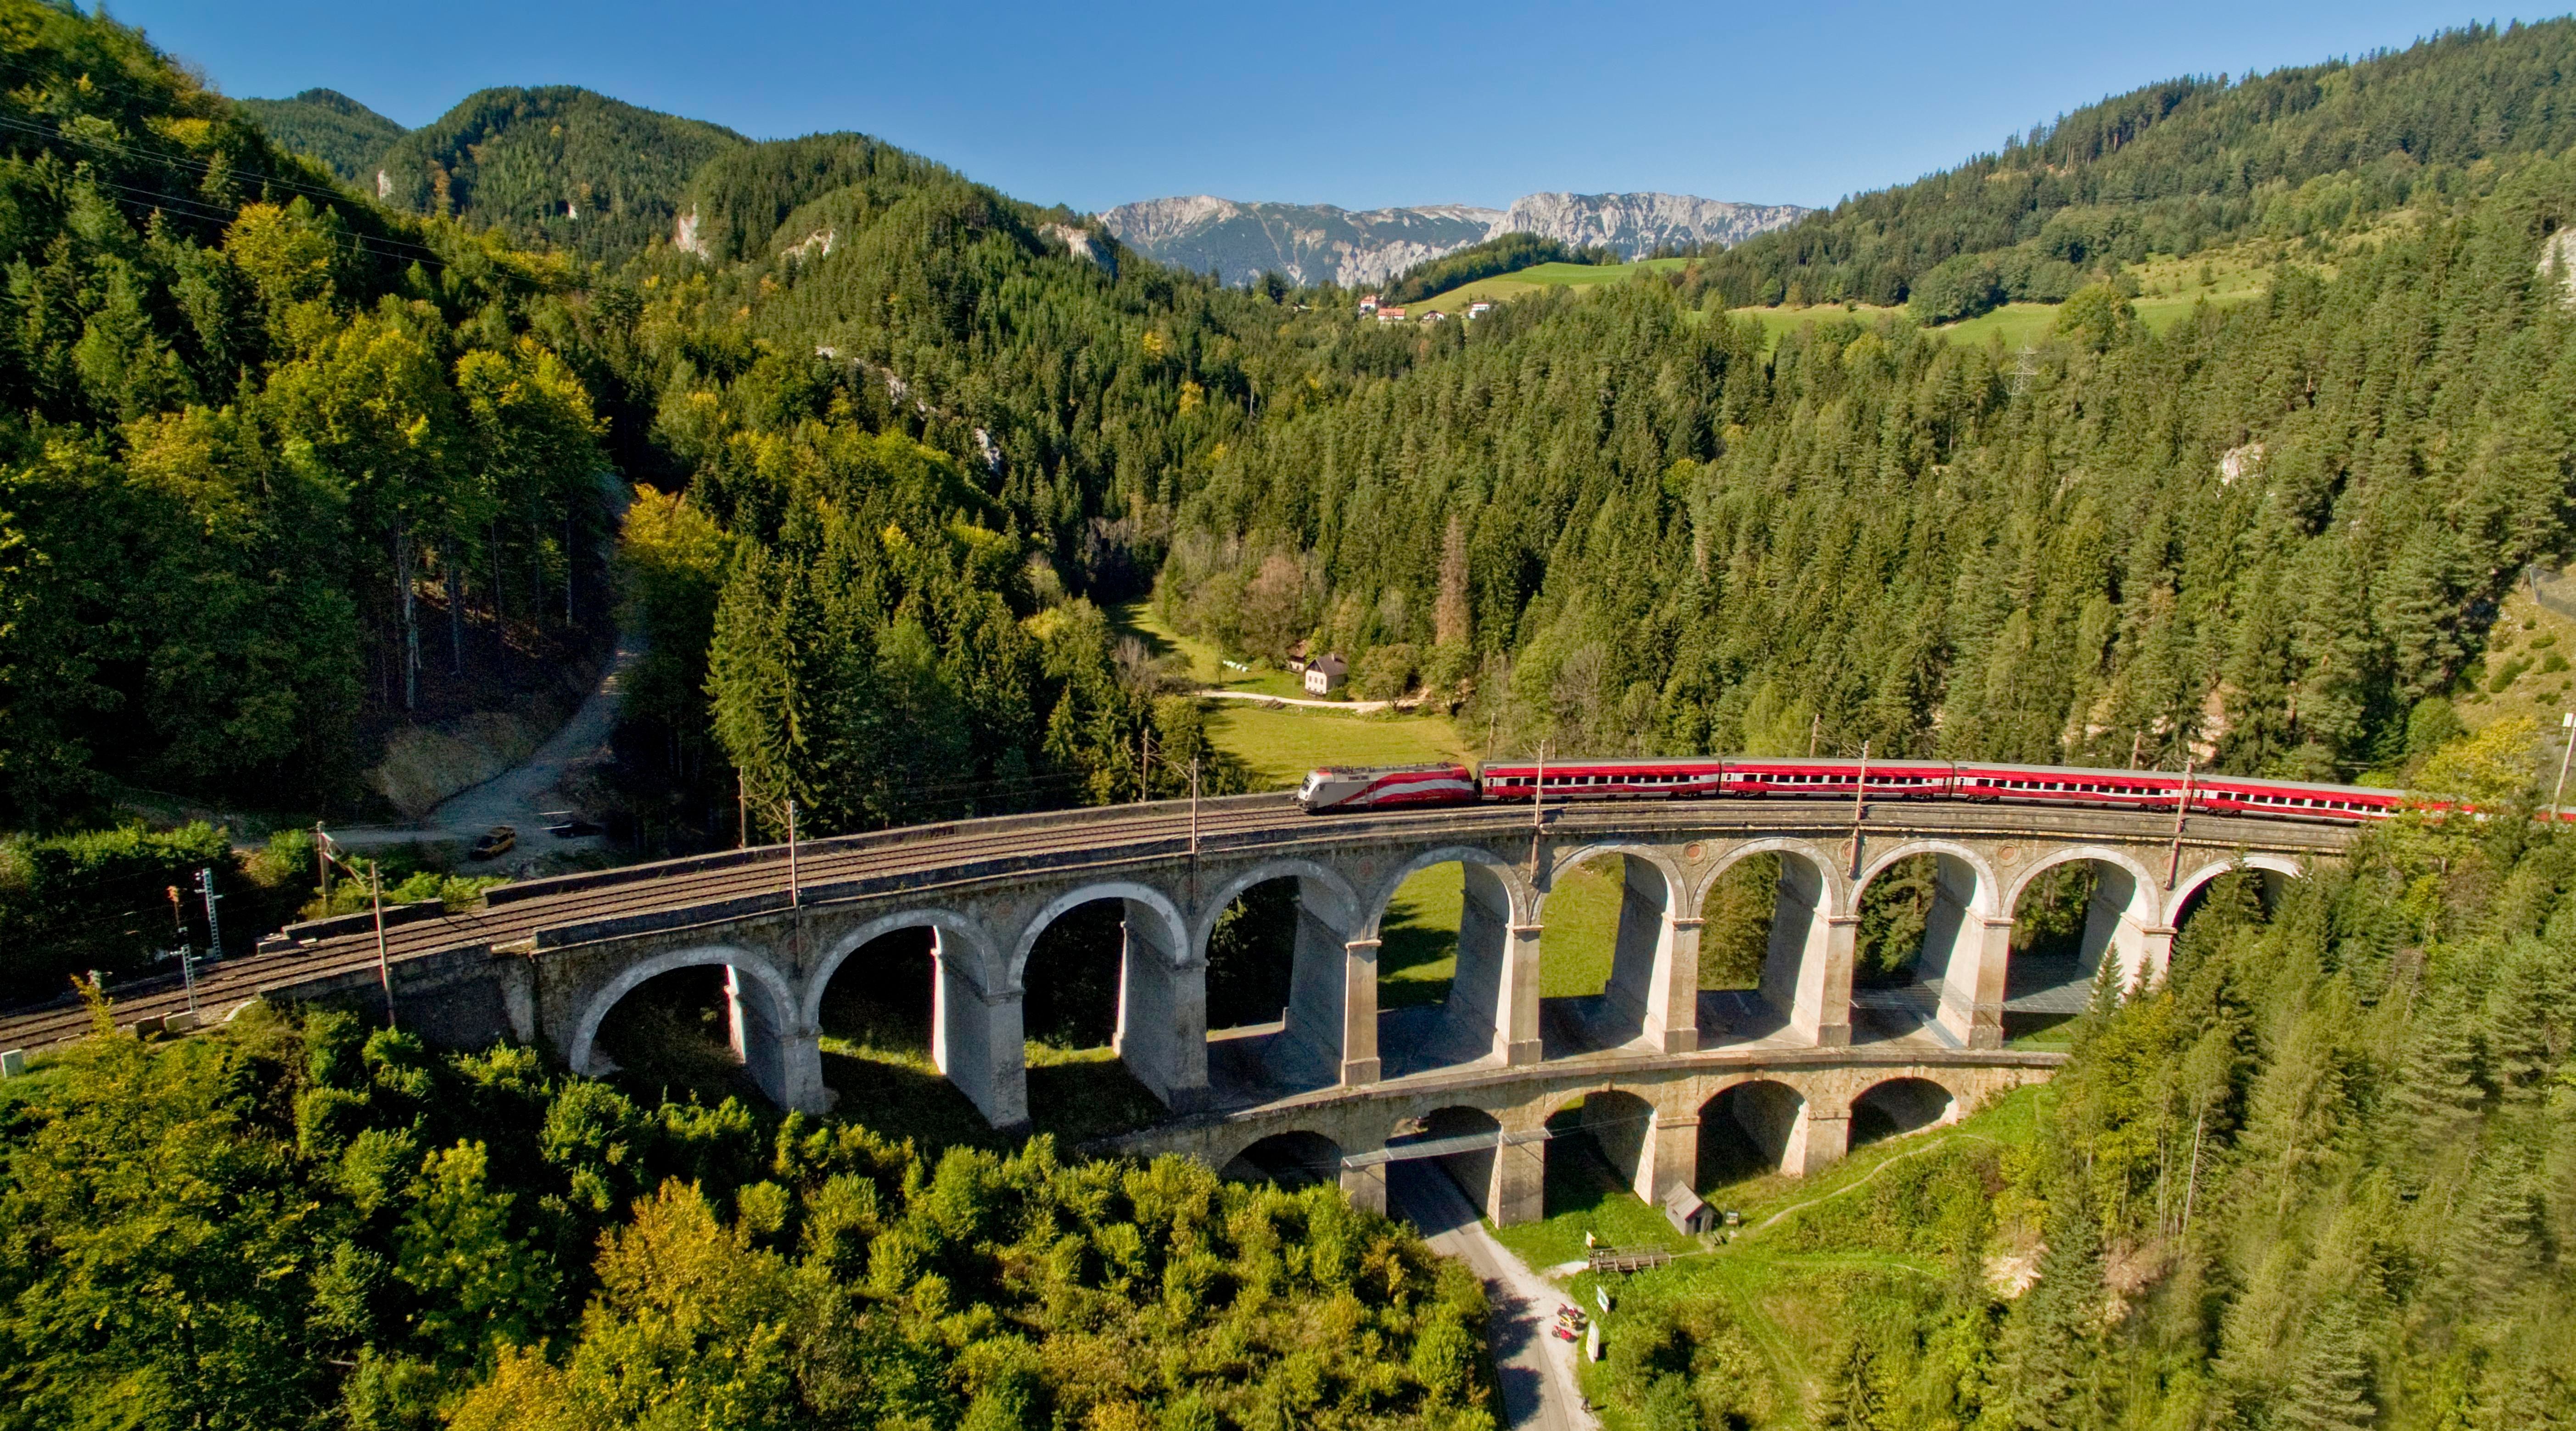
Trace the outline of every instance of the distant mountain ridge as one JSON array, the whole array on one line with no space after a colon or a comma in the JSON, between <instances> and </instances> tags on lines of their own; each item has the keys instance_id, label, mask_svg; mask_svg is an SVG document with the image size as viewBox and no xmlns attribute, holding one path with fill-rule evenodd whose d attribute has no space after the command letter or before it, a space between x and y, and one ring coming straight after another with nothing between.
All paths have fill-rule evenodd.
<instances>
[{"instance_id":1,"label":"distant mountain ridge","mask_svg":"<svg viewBox=\"0 0 2576 1431\"><path fill-rule=\"evenodd\" d=\"M1424 262L1507 233L1524 231L1578 246L1606 246L1630 257L1668 246L1729 245L1792 222L1810 211L1799 206L1749 204L1662 193L1592 194L1549 192L1526 195L1504 210L1468 205L1437 205L1352 211L1328 205L1235 201L1202 194L1121 204L1100 216L1118 240L1153 260L1239 283L1273 270L1298 283L1381 284Z\"/></svg>"}]
</instances>

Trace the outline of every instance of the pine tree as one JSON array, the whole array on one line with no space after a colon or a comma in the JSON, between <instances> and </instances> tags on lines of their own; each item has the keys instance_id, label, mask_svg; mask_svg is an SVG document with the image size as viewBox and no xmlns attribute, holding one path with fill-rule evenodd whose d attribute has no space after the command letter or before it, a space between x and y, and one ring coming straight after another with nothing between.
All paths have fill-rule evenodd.
<instances>
[{"instance_id":1,"label":"pine tree","mask_svg":"<svg viewBox=\"0 0 2576 1431\"><path fill-rule=\"evenodd\" d=\"M2537 1271L2544 1250L2539 1239L2528 1155L2518 1146L2509 1143L2491 1147L2469 1163L2468 1186L2458 1195L2443 1243L2437 1285L2467 1316L2492 1316Z\"/></svg>"},{"instance_id":2,"label":"pine tree","mask_svg":"<svg viewBox=\"0 0 2576 1431\"><path fill-rule=\"evenodd\" d=\"M2047 1246L2040 1263L2037 1281L2014 1308L2003 1335L1995 1381L2008 1406L2009 1424L2024 1431L2074 1431L2094 1425L2098 1392L2095 1378L2107 1292L2099 1230L2085 1206L2081 1184L2068 1178L2051 1202L2046 1224Z\"/></svg>"},{"instance_id":3,"label":"pine tree","mask_svg":"<svg viewBox=\"0 0 2576 1431\"><path fill-rule=\"evenodd\" d=\"M2357 1315L2349 1299L2337 1296L2310 1318L2297 1360L2274 1408L2274 1423L2292 1431L2365 1431L2376 1419Z\"/></svg>"},{"instance_id":4,"label":"pine tree","mask_svg":"<svg viewBox=\"0 0 2576 1431\"><path fill-rule=\"evenodd\" d=\"M2485 1097L2480 1081L2480 1056L2473 1030L2467 992L2444 959L2428 970L2429 987L2408 1022L2406 1038L2388 1097L2418 1156L2426 1156L2447 1143L2477 1112Z\"/></svg>"},{"instance_id":5,"label":"pine tree","mask_svg":"<svg viewBox=\"0 0 2576 1431\"><path fill-rule=\"evenodd\" d=\"M1879 1386L1876 1356L1866 1337L1856 1330L1846 1341L1836 1365L1824 1387L1815 1412L1815 1425L1822 1431L1879 1431L1890 1424L1883 1394Z\"/></svg>"}]
</instances>

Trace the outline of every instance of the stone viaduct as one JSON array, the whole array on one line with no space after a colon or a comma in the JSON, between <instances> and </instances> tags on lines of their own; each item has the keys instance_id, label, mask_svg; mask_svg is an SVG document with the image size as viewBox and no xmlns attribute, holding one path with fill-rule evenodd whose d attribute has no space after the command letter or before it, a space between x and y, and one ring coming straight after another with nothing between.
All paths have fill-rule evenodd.
<instances>
[{"instance_id":1,"label":"stone viaduct","mask_svg":"<svg viewBox=\"0 0 2576 1431\"><path fill-rule=\"evenodd\" d=\"M1308 816L1280 795L979 820L530 882L493 891L474 912L398 911L381 953L366 915L298 927L210 982L222 997L395 1002L405 1027L457 1046L504 1037L546 1045L576 1072L609 1072L599 1033L612 1008L649 979L688 966L723 965L734 1044L754 1079L781 1106L821 1112L829 1104L818 1037L826 986L848 969L867 977L878 939L926 928L933 952L932 1053L939 1070L998 1128L1028 1121L1022 1003L1039 937L1070 910L1115 900L1124 927L1114 1044L1120 1060L1172 1115L1119 1147L1300 1167L1378 1202L1387 1160L1441 1156L1502 1223L1534 1215L1548 1131L1580 1128L1649 1199L1692 1177L1709 1117L1794 1173L1842 1156L1856 1116L1901 1129L1958 1115L1990 1095L2048 1074L2058 1056L2005 1049L2006 1009L2080 1009L2104 963L2132 991L2161 979L2185 908L2213 877L2236 868L2287 876L2343 847L2348 830L2304 822L1942 801L1873 803L1856 823L1851 805L1750 799L1447 809ZM1275 1023L1209 1030L1206 949L1219 918L1248 889L1293 881L1296 926L1289 996ZM1380 1011L1377 961L1391 898L1415 872L1454 863L1464 886L1455 975L1442 1007ZM1571 869L1609 859L1625 891L1606 985L1597 996L1541 999L1540 944L1552 892ZM1774 919L1757 989L1702 990L1700 912L1727 869L1758 854L1776 857ZM1864 889L1912 856L1930 857L1934 895L1911 985L1855 991L1855 939ZM2079 958L2054 968L2014 967L2014 910L2036 876L2074 860L2095 872Z\"/></svg>"}]
</instances>

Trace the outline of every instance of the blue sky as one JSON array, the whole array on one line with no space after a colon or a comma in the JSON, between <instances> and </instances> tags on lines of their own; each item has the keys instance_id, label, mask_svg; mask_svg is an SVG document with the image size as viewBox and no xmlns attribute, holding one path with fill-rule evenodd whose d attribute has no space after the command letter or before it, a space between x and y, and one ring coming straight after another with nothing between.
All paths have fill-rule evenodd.
<instances>
[{"instance_id":1,"label":"blue sky","mask_svg":"<svg viewBox=\"0 0 2576 1431\"><path fill-rule=\"evenodd\" d=\"M2076 105L2174 73L2240 73L2395 46L2461 22L2515 18L2391 0L2054 6L2023 3L1743 5L1646 1L1595 10L1513 3L1264 7L1199 0L1189 4L717 3L455 0L425 5L319 0L122 0L109 8L237 96L282 96L314 85L336 88L410 126L428 122L474 88L564 82L766 137L851 128L892 140L1023 198L1094 210L1129 200L1190 193L1362 206L1443 202L1501 205L1524 192L1660 190L1739 200L1818 204L1936 170Z\"/></svg>"}]
</instances>

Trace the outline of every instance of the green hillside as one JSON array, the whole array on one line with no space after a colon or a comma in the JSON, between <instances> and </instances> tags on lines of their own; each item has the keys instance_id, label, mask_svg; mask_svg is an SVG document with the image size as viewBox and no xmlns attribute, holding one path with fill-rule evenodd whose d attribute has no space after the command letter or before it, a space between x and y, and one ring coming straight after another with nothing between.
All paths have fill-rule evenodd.
<instances>
[{"instance_id":1,"label":"green hillside","mask_svg":"<svg viewBox=\"0 0 2576 1431\"><path fill-rule=\"evenodd\" d=\"M2253 229L2296 236L2334 231L2428 197L2436 201L2476 185L2480 161L2557 152L2576 141L2576 107L2565 100L2576 66L2576 19L2525 26L2468 26L2394 52L2237 78L2199 76L2165 81L2071 112L1990 154L1912 184L1857 196L1786 229L1758 236L1707 261L1701 282L1730 305L1818 302L1907 303L1931 322L1969 316L2010 300L2062 300L2104 262L2132 263L2158 252L2185 256Z\"/></svg>"},{"instance_id":2,"label":"green hillside","mask_svg":"<svg viewBox=\"0 0 2576 1431\"><path fill-rule=\"evenodd\" d=\"M501 228L516 243L556 247L591 258L622 258L670 236L690 180L707 161L749 142L723 127L649 111L571 86L487 89L470 96L433 123L398 138L380 156L391 204L412 213L458 217L473 226Z\"/></svg>"},{"instance_id":3,"label":"green hillside","mask_svg":"<svg viewBox=\"0 0 2576 1431\"><path fill-rule=\"evenodd\" d=\"M1617 263L1619 255L1608 249L1578 250L1560 242L1527 233L1515 232L1453 252L1413 268L1382 288L1384 302L1397 305L1416 303L1481 279L1493 278L1542 265L1556 266Z\"/></svg>"},{"instance_id":4,"label":"green hillside","mask_svg":"<svg viewBox=\"0 0 2576 1431\"><path fill-rule=\"evenodd\" d=\"M691 175L681 207L698 216L697 237L705 256L718 263L765 255L783 222L810 202L846 191L882 208L922 182L957 179L946 169L864 135L841 133L757 143L721 151ZM789 241L800 242L811 234L802 230Z\"/></svg>"},{"instance_id":5,"label":"green hillside","mask_svg":"<svg viewBox=\"0 0 2576 1431\"><path fill-rule=\"evenodd\" d=\"M1625 281L1643 274L1676 274L1688 268L1690 259L1665 258L1601 264L1549 261L1520 268L1501 275L1474 279L1414 301L1411 306L1426 311L1437 309L1457 316L1471 303L1480 300L1496 302L1564 288L1584 288Z\"/></svg>"},{"instance_id":6,"label":"green hillside","mask_svg":"<svg viewBox=\"0 0 2576 1431\"><path fill-rule=\"evenodd\" d=\"M552 265L353 200L119 25L25 0L7 0L4 47L17 85L0 98L0 175L10 194L0 256L13 274L11 335L0 364L0 822L13 829L75 829L98 820L117 785L315 805L350 799L363 735L379 719L416 709L424 682L506 662L488 625L463 641L466 571L495 621L487 573L544 573L592 509L598 450L588 394L532 327L564 301ZM13 941L0 955L0 997L58 993L69 946L121 946L103 968L136 958L151 939L119 911L56 948ZM423 658L423 583L443 576L453 614L437 669ZM50 900L45 859L12 850L7 900ZM523 604L515 626L523 650L551 657L563 632Z\"/></svg>"},{"instance_id":7,"label":"green hillside","mask_svg":"<svg viewBox=\"0 0 2576 1431\"><path fill-rule=\"evenodd\" d=\"M235 103L283 148L319 159L343 180L372 187L378 158L406 131L400 125L337 91L315 87L284 100L246 99Z\"/></svg>"}]
</instances>

